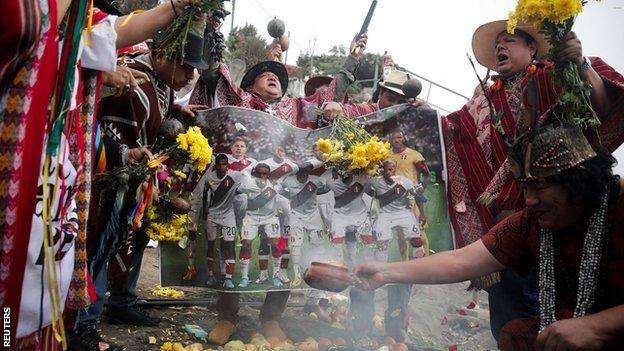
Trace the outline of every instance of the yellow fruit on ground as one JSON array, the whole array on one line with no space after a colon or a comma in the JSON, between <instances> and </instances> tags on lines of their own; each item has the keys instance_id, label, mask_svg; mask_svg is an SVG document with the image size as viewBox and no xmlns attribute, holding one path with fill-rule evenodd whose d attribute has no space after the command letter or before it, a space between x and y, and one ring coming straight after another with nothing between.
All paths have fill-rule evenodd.
<instances>
[{"instance_id":1,"label":"yellow fruit on ground","mask_svg":"<svg viewBox=\"0 0 624 351\"><path fill-rule=\"evenodd\" d=\"M281 341L278 337L274 336L269 336L266 340L270 345L273 348L277 347L281 342Z\"/></svg>"},{"instance_id":2,"label":"yellow fruit on ground","mask_svg":"<svg viewBox=\"0 0 624 351\"><path fill-rule=\"evenodd\" d=\"M319 346L317 342L312 338L307 338L306 340L300 343L297 347L297 351L317 351L319 350Z\"/></svg>"},{"instance_id":3,"label":"yellow fruit on ground","mask_svg":"<svg viewBox=\"0 0 624 351\"><path fill-rule=\"evenodd\" d=\"M186 347L186 351L202 351L203 349L203 345L199 343L194 343Z\"/></svg>"},{"instance_id":4,"label":"yellow fruit on ground","mask_svg":"<svg viewBox=\"0 0 624 351\"><path fill-rule=\"evenodd\" d=\"M244 351L245 349L245 345L242 341L238 340L234 340L229 342L224 345L224 351Z\"/></svg>"}]
</instances>

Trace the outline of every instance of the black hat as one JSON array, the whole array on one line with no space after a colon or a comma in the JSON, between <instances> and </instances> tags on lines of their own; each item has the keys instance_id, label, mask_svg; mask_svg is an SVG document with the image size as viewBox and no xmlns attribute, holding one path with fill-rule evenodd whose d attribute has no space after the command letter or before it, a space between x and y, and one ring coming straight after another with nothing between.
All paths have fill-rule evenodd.
<instances>
[{"instance_id":1,"label":"black hat","mask_svg":"<svg viewBox=\"0 0 624 351\"><path fill-rule=\"evenodd\" d=\"M243 90L252 85L253 85L257 76L265 72L271 72L275 74L279 79L282 91L282 94L285 94L288 86L288 74L286 69L284 65L277 61L265 61L257 64L250 68L245 74L242 79L240 86Z\"/></svg>"},{"instance_id":2,"label":"black hat","mask_svg":"<svg viewBox=\"0 0 624 351\"><path fill-rule=\"evenodd\" d=\"M95 7L108 14L118 16L123 16L124 14L117 8L113 5L114 1L115 0L94 0L94 7Z\"/></svg>"},{"instance_id":3,"label":"black hat","mask_svg":"<svg viewBox=\"0 0 624 351\"><path fill-rule=\"evenodd\" d=\"M184 54L185 52L183 63L193 67L199 70L203 70L208 68L208 64L206 62L203 57L203 50L204 40L201 36L197 34L192 32L188 32L184 49Z\"/></svg>"}]
</instances>

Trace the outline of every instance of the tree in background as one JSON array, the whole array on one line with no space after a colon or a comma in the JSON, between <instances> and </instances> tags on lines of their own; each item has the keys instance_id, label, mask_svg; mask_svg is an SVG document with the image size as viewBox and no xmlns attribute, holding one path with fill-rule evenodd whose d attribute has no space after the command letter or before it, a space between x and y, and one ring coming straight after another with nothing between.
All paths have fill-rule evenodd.
<instances>
[{"instance_id":1,"label":"tree in background","mask_svg":"<svg viewBox=\"0 0 624 351\"><path fill-rule=\"evenodd\" d=\"M300 55L297 60L297 65L299 69L295 76L302 79L317 75L326 75L333 76L338 73L343 63L346 58L348 49L345 46L341 45L332 47L327 54L321 54L312 56L308 53ZM355 73L356 83L350 86L348 92L351 97L356 96L362 92L363 88L372 88L374 83L375 66L377 65L382 55L374 53L365 53L360 59L360 63ZM395 69L404 70L401 66L395 65ZM382 73L380 70L378 73L380 78Z\"/></svg>"},{"instance_id":2,"label":"tree in background","mask_svg":"<svg viewBox=\"0 0 624 351\"><path fill-rule=\"evenodd\" d=\"M234 59L239 59L244 61L247 67L251 67L257 63L267 60L269 53L268 44L264 38L259 35L256 27L251 24L246 24L242 27L234 27L227 38L226 43L227 50L224 55L226 61L230 61Z\"/></svg>"}]
</instances>

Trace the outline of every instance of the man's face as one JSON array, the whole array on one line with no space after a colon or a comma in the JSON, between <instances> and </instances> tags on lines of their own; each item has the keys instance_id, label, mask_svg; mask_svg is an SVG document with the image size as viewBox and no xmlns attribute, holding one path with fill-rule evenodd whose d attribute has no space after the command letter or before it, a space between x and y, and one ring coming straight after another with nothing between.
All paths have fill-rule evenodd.
<instances>
[{"instance_id":1,"label":"man's face","mask_svg":"<svg viewBox=\"0 0 624 351\"><path fill-rule=\"evenodd\" d=\"M156 71L159 78L172 89L175 91L179 90L190 84L194 77L195 69L187 64L183 64L163 58L157 58L158 69Z\"/></svg>"},{"instance_id":2,"label":"man's face","mask_svg":"<svg viewBox=\"0 0 624 351\"><path fill-rule=\"evenodd\" d=\"M228 168L228 160L226 159L219 159L216 164L215 167L217 175L221 177L227 172Z\"/></svg>"},{"instance_id":3,"label":"man's face","mask_svg":"<svg viewBox=\"0 0 624 351\"><path fill-rule=\"evenodd\" d=\"M265 167L257 167L253 175L264 183L268 180L269 174L269 169Z\"/></svg>"},{"instance_id":4,"label":"man's face","mask_svg":"<svg viewBox=\"0 0 624 351\"><path fill-rule=\"evenodd\" d=\"M515 35L510 34L505 31L499 34L494 43L497 66L496 72L504 78L511 76L525 69L531 62L536 52L535 44L527 44L525 40L517 34Z\"/></svg>"},{"instance_id":5,"label":"man's face","mask_svg":"<svg viewBox=\"0 0 624 351\"><path fill-rule=\"evenodd\" d=\"M231 153L236 159L241 158L245 156L246 154L247 148L245 142L239 140L234 143L231 147Z\"/></svg>"},{"instance_id":6,"label":"man's face","mask_svg":"<svg viewBox=\"0 0 624 351\"><path fill-rule=\"evenodd\" d=\"M254 84L250 87L250 91L251 91L259 95L263 100L268 101L274 100L278 99L282 97L282 89L281 84L278 78L274 73L270 72L263 72L255 78Z\"/></svg>"},{"instance_id":7,"label":"man's face","mask_svg":"<svg viewBox=\"0 0 624 351\"><path fill-rule=\"evenodd\" d=\"M393 148L394 149L400 149L404 146L404 142L405 142L403 134L398 132L396 132L391 135L390 141Z\"/></svg>"},{"instance_id":8,"label":"man's face","mask_svg":"<svg viewBox=\"0 0 624 351\"><path fill-rule=\"evenodd\" d=\"M562 185L548 182L542 179L536 181L524 183L523 186L526 207L537 216L539 224L542 228L556 230L564 228L573 224L578 221L583 212L583 206L579 204L581 201L571 201L570 194Z\"/></svg>"},{"instance_id":9,"label":"man's face","mask_svg":"<svg viewBox=\"0 0 624 351\"><path fill-rule=\"evenodd\" d=\"M284 149L281 147L277 147L275 151L275 156L280 159L284 159L286 154L285 153Z\"/></svg>"},{"instance_id":10,"label":"man's face","mask_svg":"<svg viewBox=\"0 0 624 351\"><path fill-rule=\"evenodd\" d=\"M396 163L392 162L387 162L383 164L384 168L384 176L388 179L396 175Z\"/></svg>"},{"instance_id":11,"label":"man's face","mask_svg":"<svg viewBox=\"0 0 624 351\"><path fill-rule=\"evenodd\" d=\"M383 109L389 107L402 103L406 101L404 96L391 90L385 89L382 88L378 101L379 109Z\"/></svg>"}]
</instances>

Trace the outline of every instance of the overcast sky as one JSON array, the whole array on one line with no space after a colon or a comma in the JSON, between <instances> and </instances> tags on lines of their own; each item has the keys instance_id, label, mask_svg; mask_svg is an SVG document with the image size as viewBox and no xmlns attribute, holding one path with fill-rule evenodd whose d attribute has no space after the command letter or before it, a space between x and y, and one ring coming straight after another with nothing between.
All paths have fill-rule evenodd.
<instances>
[{"instance_id":1,"label":"overcast sky","mask_svg":"<svg viewBox=\"0 0 624 351\"><path fill-rule=\"evenodd\" d=\"M368 52L378 53L389 52L397 63L413 72L467 96L471 96L477 81L465 53L472 55L471 40L474 30L483 23L504 18L515 7L516 1L508 0L445 0L423 1L378 0L376 11L369 28ZM271 40L265 28L269 20L275 16L283 20L290 35L291 43L288 55L288 63L294 64L299 54L311 51L315 39L314 53L325 53L334 45L348 45L361 26L371 2L367 0L315 0L311 1L289 0L235 0L234 25L254 24L262 35ZM589 1L577 19L574 29L582 42L585 56L599 56L621 73L624 72L624 0ZM423 83L423 91L420 96L433 103L451 111L459 109L465 100L435 87L428 92L429 85ZM225 35L229 32L232 19L230 15L221 28ZM486 70L479 67L479 73L483 76ZM232 0L225 6L232 7Z\"/></svg>"}]
</instances>

